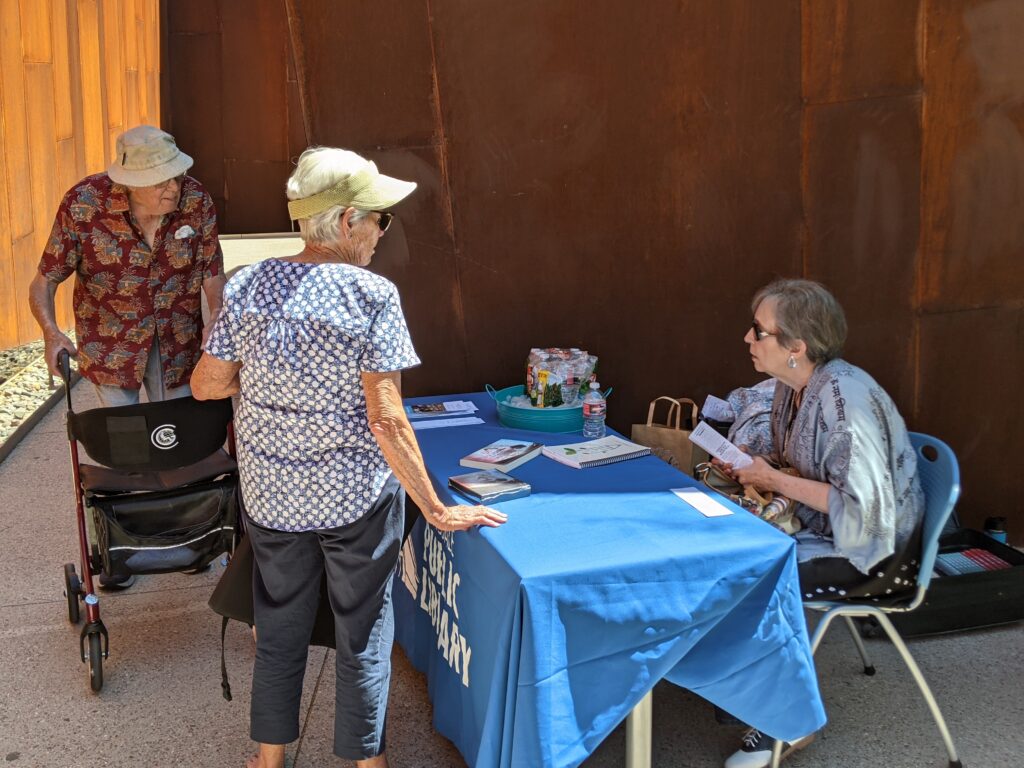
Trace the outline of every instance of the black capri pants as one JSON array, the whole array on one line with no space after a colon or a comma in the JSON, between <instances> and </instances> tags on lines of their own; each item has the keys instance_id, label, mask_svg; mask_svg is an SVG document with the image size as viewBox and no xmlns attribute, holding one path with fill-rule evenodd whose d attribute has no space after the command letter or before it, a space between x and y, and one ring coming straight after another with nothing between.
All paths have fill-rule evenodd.
<instances>
[{"instance_id":1,"label":"black capri pants","mask_svg":"<svg viewBox=\"0 0 1024 768\"><path fill-rule=\"evenodd\" d=\"M293 533L266 528L247 520L247 530L254 554L253 602L257 641L251 700L251 738L260 743L285 744L298 739L300 702L310 640L319 604L321 582L325 575L334 620L336 644L336 683L334 753L344 759L361 761L384 751L385 720L391 669L390 658L394 632L391 586L403 535L405 494L392 474L371 510L354 523L336 528Z\"/></svg>"}]
</instances>

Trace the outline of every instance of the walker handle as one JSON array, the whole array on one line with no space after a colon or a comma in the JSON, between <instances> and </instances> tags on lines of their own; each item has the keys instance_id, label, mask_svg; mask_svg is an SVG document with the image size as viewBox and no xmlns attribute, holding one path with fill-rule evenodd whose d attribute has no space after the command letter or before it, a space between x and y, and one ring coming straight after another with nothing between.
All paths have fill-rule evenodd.
<instances>
[{"instance_id":1,"label":"walker handle","mask_svg":"<svg viewBox=\"0 0 1024 768\"><path fill-rule=\"evenodd\" d=\"M64 383L66 401L68 413L72 414L71 389L71 377L70 356L68 351L62 348L58 351L57 360L57 364L60 375ZM69 418L68 425L68 429L69 439L72 435L71 430L71 423Z\"/></svg>"},{"instance_id":2,"label":"walker handle","mask_svg":"<svg viewBox=\"0 0 1024 768\"><path fill-rule=\"evenodd\" d=\"M69 386L71 374L70 361L70 356L67 350L63 348L58 351L57 360L58 369L61 377L63 379L65 386Z\"/></svg>"}]
</instances>

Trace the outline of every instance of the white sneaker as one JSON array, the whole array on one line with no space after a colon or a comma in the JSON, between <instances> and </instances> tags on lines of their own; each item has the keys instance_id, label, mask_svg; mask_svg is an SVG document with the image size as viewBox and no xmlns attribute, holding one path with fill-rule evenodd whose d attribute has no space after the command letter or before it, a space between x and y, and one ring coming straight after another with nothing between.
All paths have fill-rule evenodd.
<instances>
[{"instance_id":1,"label":"white sneaker","mask_svg":"<svg viewBox=\"0 0 1024 768\"><path fill-rule=\"evenodd\" d=\"M734 753L725 761L724 768L770 768L774 739L756 729L750 728L743 736L741 749ZM780 761L793 752L803 748L815 739L814 733L790 743L784 741Z\"/></svg>"}]
</instances>

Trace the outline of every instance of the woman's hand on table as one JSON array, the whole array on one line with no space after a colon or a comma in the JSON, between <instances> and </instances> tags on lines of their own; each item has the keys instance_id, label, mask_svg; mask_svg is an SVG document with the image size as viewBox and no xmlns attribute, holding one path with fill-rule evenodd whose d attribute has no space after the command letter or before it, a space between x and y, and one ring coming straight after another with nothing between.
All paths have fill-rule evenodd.
<instances>
[{"instance_id":1,"label":"woman's hand on table","mask_svg":"<svg viewBox=\"0 0 1024 768\"><path fill-rule=\"evenodd\" d=\"M490 527L497 527L507 521L507 515L501 512L485 506L467 505L456 505L441 508L438 512L424 513L425 517L430 524L442 531L448 531L465 530L478 525Z\"/></svg>"}]
</instances>

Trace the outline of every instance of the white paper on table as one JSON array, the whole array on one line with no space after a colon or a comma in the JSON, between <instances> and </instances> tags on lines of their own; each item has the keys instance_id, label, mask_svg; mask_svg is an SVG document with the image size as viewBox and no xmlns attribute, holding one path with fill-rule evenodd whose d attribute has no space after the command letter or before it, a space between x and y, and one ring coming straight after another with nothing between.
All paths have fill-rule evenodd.
<instances>
[{"instance_id":1,"label":"white paper on table","mask_svg":"<svg viewBox=\"0 0 1024 768\"><path fill-rule=\"evenodd\" d=\"M447 427L452 427L477 424L481 424L485 422L477 417L466 417L462 418L437 419L426 421L419 421L411 422L413 429L418 431L428 429Z\"/></svg>"},{"instance_id":2,"label":"white paper on table","mask_svg":"<svg viewBox=\"0 0 1024 768\"><path fill-rule=\"evenodd\" d=\"M733 444L716 431L705 422L700 422L697 427L689 435L690 440L705 450L712 456L736 468L743 468L753 464L752 458L747 454L741 451Z\"/></svg>"},{"instance_id":3,"label":"white paper on table","mask_svg":"<svg viewBox=\"0 0 1024 768\"><path fill-rule=\"evenodd\" d=\"M707 493L697 488L679 488L670 490L684 502L695 509L706 517L715 517L731 515L735 513L713 498Z\"/></svg>"},{"instance_id":4,"label":"white paper on table","mask_svg":"<svg viewBox=\"0 0 1024 768\"><path fill-rule=\"evenodd\" d=\"M708 395L701 410L704 417L721 422L729 422L734 420L736 415L732 407L728 402L713 395Z\"/></svg>"}]
</instances>

